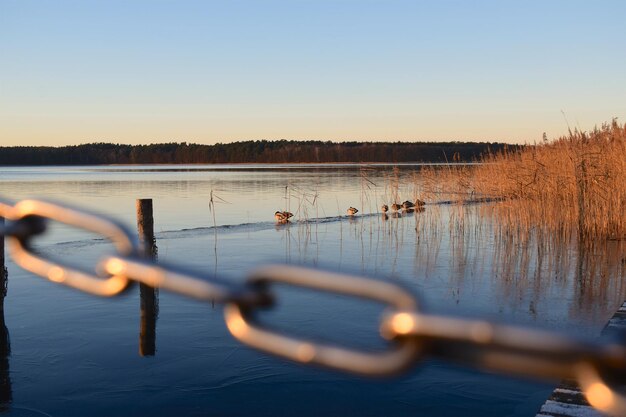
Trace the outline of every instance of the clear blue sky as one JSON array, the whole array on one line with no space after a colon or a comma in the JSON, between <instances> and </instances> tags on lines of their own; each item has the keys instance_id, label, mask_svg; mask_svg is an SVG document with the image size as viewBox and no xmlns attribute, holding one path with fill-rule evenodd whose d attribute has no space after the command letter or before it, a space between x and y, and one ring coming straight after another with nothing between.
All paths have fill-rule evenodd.
<instances>
[{"instance_id":1,"label":"clear blue sky","mask_svg":"<svg viewBox=\"0 0 626 417\"><path fill-rule=\"evenodd\" d=\"M0 0L0 145L61 145L100 141L135 143L178 141L210 143L249 139L396 140L467 140L525 142L539 141L544 130L552 138L568 130L562 110L572 126L587 129L615 117L626 123L626 1L370 1L366 0L214 1L86 1Z\"/></svg>"}]
</instances>

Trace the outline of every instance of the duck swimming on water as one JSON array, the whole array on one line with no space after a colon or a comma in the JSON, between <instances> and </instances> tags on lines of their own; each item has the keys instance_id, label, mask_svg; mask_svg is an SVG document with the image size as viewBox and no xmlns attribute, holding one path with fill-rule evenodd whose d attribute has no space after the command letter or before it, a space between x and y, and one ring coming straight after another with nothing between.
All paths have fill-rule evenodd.
<instances>
[{"instance_id":1,"label":"duck swimming on water","mask_svg":"<svg viewBox=\"0 0 626 417\"><path fill-rule=\"evenodd\" d=\"M347 210L347 214L351 216L355 215L359 210L353 207L349 207Z\"/></svg>"}]
</instances>

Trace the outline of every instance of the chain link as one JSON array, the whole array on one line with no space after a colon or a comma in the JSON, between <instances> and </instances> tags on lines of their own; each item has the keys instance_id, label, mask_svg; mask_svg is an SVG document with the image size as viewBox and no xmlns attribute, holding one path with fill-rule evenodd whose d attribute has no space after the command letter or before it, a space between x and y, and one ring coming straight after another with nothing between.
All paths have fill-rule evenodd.
<instances>
[{"instance_id":1,"label":"chain link","mask_svg":"<svg viewBox=\"0 0 626 417\"><path fill-rule=\"evenodd\" d=\"M114 296L128 289L135 281L202 301L223 304L227 328L235 338L250 346L300 363L320 365L334 369L370 376L385 376L402 372L427 355L476 367L511 374L551 379L572 378L577 380L591 405L609 414L626 415L626 398L620 390L606 381L624 382L626 375L626 339L601 341L574 337L559 333L452 317L432 315L421 312L415 297L399 285L365 278L287 265L272 265L256 269L242 285L188 271L176 265L158 264L141 256L143 251L136 237L118 222L97 214L59 204L36 200L25 200L14 204L0 199L0 216L10 221L0 231L8 240L10 253L16 264L37 275L95 295ZM380 323L380 334L388 343L387 350L373 352L329 345L290 336L260 325L256 319L258 310L274 306L274 298L270 290L274 284L300 287L364 299L388 305ZM81 270L41 256L32 250L31 241L44 231L49 219L99 234L113 242L116 254L103 257L92 271Z\"/></svg>"}]
</instances>

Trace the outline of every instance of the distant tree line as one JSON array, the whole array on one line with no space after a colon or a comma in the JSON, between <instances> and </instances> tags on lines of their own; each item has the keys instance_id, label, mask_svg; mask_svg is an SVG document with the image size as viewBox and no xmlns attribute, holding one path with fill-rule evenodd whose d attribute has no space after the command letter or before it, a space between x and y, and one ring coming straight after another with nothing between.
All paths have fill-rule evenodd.
<instances>
[{"instance_id":1,"label":"distant tree line","mask_svg":"<svg viewBox=\"0 0 626 417\"><path fill-rule=\"evenodd\" d=\"M495 153L507 149L516 150L518 146L498 143L444 142L347 142L337 143L328 141L256 140L212 145L192 144L187 142L143 145L132 145L105 143L93 143L74 146L55 147L47 146L26 146L0 147L0 165L87 165L110 164L174 164L273 163L317 163L367 162L465 162L477 160L481 155L487 152Z\"/></svg>"}]
</instances>

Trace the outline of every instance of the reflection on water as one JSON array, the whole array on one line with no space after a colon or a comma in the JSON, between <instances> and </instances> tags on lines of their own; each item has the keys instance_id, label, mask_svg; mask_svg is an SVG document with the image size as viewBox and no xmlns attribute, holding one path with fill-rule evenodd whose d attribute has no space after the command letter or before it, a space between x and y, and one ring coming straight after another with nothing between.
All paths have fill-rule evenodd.
<instances>
[{"instance_id":1,"label":"reflection on water","mask_svg":"<svg viewBox=\"0 0 626 417\"><path fill-rule=\"evenodd\" d=\"M500 228L487 217L479 216L483 206L431 206L425 209L378 215L340 218L318 223L311 221L278 226L276 230L282 233L281 242L282 262L298 264L323 265L332 269L357 268L360 273L374 276L389 275L415 286L425 299L437 310L470 312L552 327L569 328L578 332L596 333L625 297L624 272L624 241L598 242L594 247L580 246L575 238L565 240L560 236L539 235L533 232L518 234Z\"/></svg>"},{"instance_id":2,"label":"reflection on water","mask_svg":"<svg viewBox=\"0 0 626 417\"><path fill-rule=\"evenodd\" d=\"M154 356L156 352L156 328L158 316L158 290L140 283L140 329L139 352L141 356Z\"/></svg>"},{"instance_id":3,"label":"reflection on water","mask_svg":"<svg viewBox=\"0 0 626 417\"><path fill-rule=\"evenodd\" d=\"M499 228L489 213L490 203L467 206L429 204L414 211L379 213L380 205L418 198L414 177L418 171L413 165L394 170L384 166L366 170L352 166L318 168L260 169L194 169L168 170L153 168L51 169L43 168L26 172L0 170L2 195L15 199L30 195L55 198L101 211L134 225L136 198L153 197L160 260L239 281L254 266L275 261L316 266L398 282L416 293L428 311L477 316L595 335L625 298L624 242L614 241L580 249L575 240ZM297 366L271 358L237 344L227 333L219 310L169 293L139 290L140 308L139 352L144 356L156 355L156 332L160 333L158 354L148 361L137 355L137 296L101 300L35 278L9 264L13 279L6 312L14 343L10 379L8 369L9 348L6 327L0 327L1 356L2 394L16 408L23 405L59 415L281 415L533 415L551 387L451 367L447 364L430 363L398 380L374 382ZM375 312L360 303L346 304L341 300L307 291L292 290L280 295L281 307L262 316L272 323L288 330L325 337L339 326L339 342L376 343ZM105 242L59 226L43 240L38 240L37 250L52 257L66 257L88 268L103 254ZM275 224L274 212L285 209L296 214L289 224ZM344 215L350 205L360 210L353 219ZM208 207L214 194L226 201ZM282 389L289 389L290 398L284 397ZM76 411L66 409L69 400Z\"/></svg>"}]
</instances>

